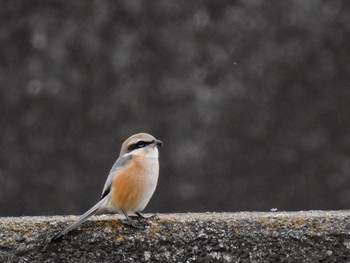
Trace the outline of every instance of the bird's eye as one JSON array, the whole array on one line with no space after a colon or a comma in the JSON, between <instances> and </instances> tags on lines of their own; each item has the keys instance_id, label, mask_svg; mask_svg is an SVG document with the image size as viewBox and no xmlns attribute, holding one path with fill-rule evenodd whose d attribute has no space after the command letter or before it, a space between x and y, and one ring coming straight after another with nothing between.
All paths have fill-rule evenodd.
<instances>
[{"instance_id":1,"label":"bird's eye","mask_svg":"<svg viewBox=\"0 0 350 263\"><path fill-rule=\"evenodd\" d=\"M146 142L142 141L140 141L137 143L137 147L140 148L142 148L146 146L147 145Z\"/></svg>"}]
</instances>

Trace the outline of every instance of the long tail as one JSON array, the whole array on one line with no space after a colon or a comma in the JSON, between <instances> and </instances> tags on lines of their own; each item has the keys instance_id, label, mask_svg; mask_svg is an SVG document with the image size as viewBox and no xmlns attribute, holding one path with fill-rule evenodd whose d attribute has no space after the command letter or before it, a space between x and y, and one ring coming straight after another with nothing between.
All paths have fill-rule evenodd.
<instances>
[{"instance_id":1,"label":"long tail","mask_svg":"<svg viewBox=\"0 0 350 263\"><path fill-rule=\"evenodd\" d=\"M106 197L102 199L95 205L82 215L73 223L51 239L52 241L57 239L66 234L70 231L74 229L84 222L90 217L96 213L103 210L103 207L105 202Z\"/></svg>"}]
</instances>

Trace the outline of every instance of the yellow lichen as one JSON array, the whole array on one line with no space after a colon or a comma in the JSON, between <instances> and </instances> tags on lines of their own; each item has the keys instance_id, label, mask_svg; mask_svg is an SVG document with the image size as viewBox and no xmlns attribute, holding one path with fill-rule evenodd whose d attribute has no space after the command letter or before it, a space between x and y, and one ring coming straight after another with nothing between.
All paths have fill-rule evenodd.
<instances>
[{"instance_id":1,"label":"yellow lichen","mask_svg":"<svg viewBox=\"0 0 350 263\"><path fill-rule=\"evenodd\" d=\"M122 236L117 236L116 239L116 241L121 242L125 241L125 238Z\"/></svg>"},{"instance_id":2,"label":"yellow lichen","mask_svg":"<svg viewBox=\"0 0 350 263\"><path fill-rule=\"evenodd\" d=\"M258 221L261 226L261 227L266 228L286 228L286 227L298 229L299 228L304 227L306 226L308 221L307 222L306 218L299 217L295 217L295 218L280 220L282 219L266 218L260 218Z\"/></svg>"}]
</instances>

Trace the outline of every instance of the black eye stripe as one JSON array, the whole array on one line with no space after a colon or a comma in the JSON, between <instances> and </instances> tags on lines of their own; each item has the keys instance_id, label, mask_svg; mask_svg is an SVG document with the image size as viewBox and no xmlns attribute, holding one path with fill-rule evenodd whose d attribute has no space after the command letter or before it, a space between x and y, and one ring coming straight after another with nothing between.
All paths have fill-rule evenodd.
<instances>
[{"instance_id":1,"label":"black eye stripe","mask_svg":"<svg viewBox=\"0 0 350 263\"><path fill-rule=\"evenodd\" d=\"M128 150L129 152L134 150L137 149L145 147L148 145L153 143L154 141L155 140L149 141L141 141L143 140L139 141L130 145L128 148Z\"/></svg>"}]
</instances>

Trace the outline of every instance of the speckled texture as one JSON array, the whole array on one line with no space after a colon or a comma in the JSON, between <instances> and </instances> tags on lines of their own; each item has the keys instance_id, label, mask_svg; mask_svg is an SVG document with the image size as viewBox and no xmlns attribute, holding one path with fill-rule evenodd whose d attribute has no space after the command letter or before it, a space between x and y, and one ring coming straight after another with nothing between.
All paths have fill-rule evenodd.
<instances>
[{"instance_id":1,"label":"speckled texture","mask_svg":"<svg viewBox=\"0 0 350 263\"><path fill-rule=\"evenodd\" d=\"M96 216L63 238L54 242L49 242L50 237L76 218L72 216L0 218L0 262L343 262L350 261L350 211L309 211L307 212L276 212L206 213L162 214L158 218L148 219L149 225L141 229L134 229L123 225L123 218L118 215L106 215Z\"/></svg>"}]
</instances>

